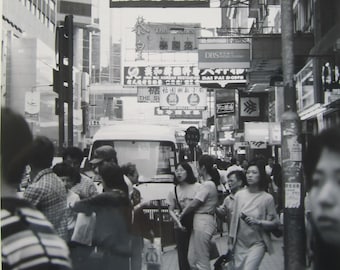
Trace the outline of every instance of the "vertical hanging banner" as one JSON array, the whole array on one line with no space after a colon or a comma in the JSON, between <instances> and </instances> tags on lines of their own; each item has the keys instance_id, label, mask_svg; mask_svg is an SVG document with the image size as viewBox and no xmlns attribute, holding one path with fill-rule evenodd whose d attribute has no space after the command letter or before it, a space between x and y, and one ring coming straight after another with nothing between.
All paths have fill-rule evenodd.
<instances>
[{"instance_id":1,"label":"vertical hanging banner","mask_svg":"<svg viewBox=\"0 0 340 270\"><path fill-rule=\"evenodd\" d=\"M168 110L170 109L195 110L202 110L206 109L207 105L206 94L206 89L198 87L190 86L160 86L160 108Z\"/></svg>"}]
</instances>

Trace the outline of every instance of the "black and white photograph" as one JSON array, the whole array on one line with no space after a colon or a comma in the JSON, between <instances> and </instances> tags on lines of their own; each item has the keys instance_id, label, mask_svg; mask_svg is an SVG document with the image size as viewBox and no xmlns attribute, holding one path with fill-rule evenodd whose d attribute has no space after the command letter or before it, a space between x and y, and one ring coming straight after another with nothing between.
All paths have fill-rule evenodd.
<instances>
[{"instance_id":1,"label":"black and white photograph","mask_svg":"<svg viewBox=\"0 0 340 270\"><path fill-rule=\"evenodd\" d=\"M1 106L1 269L6 270L340 270L340 0L2 0L0 4L1 24L0 68Z\"/></svg>"}]
</instances>

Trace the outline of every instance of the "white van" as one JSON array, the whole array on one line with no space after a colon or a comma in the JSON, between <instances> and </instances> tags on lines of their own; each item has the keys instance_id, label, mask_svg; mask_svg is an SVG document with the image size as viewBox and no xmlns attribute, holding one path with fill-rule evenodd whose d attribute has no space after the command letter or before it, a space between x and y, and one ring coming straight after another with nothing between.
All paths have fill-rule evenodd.
<instances>
[{"instance_id":1,"label":"white van","mask_svg":"<svg viewBox=\"0 0 340 270\"><path fill-rule=\"evenodd\" d=\"M166 199L170 190L174 188L173 184L175 168L177 164L175 130L168 126L141 124L129 124L121 123L103 127L97 131L93 138L93 142L89 154L89 160L93 159L93 154L95 149L103 145L112 145L116 151L119 165L122 165L128 162L135 164L139 173L139 185L136 187L140 190L143 201L160 200Z\"/></svg>"}]
</instances>

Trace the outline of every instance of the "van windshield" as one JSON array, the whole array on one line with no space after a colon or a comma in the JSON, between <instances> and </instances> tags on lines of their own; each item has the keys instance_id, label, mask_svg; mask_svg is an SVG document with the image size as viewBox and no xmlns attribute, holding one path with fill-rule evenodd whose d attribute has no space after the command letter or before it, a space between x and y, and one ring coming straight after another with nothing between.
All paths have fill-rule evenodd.
<instances>
[{"instance_id":1,"label":"van windshield","mask_svg":"<svg viewBox=\"0 0 340 270\"><path fill-rule=\"evenodd\" d=\"M135 164L139 173L139 182L173 182L174 177L173 176L175 169L176 162L175 147L174 143L169 141L136 141L122 140L116 141L109 140L105 141L97 141L93 143L92 153L94 153L95 149L103 145L109 145L113 146L117 153L117 157L119 165L122 165L129 162Z\"/></svg>"}]
</instances>

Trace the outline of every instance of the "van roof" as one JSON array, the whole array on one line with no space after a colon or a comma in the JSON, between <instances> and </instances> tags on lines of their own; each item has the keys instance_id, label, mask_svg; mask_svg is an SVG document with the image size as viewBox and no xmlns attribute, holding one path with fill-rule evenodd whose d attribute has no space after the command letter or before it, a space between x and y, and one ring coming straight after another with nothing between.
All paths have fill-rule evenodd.
<instances>
[{"instance_id":1,"label":"van roof","mask_svg":"<svg viewBox=\"0 0 340 270\"><path fill-rule=\"evenodd\" d=\"M96 132L93 138L93 141L104 140L137 140L160 141L169 141L176 142L175 135L175 129L170 126L155 125L147 124L114 124L116 125L107 126L103 127Z\"/></svg>"}]
</instances>

